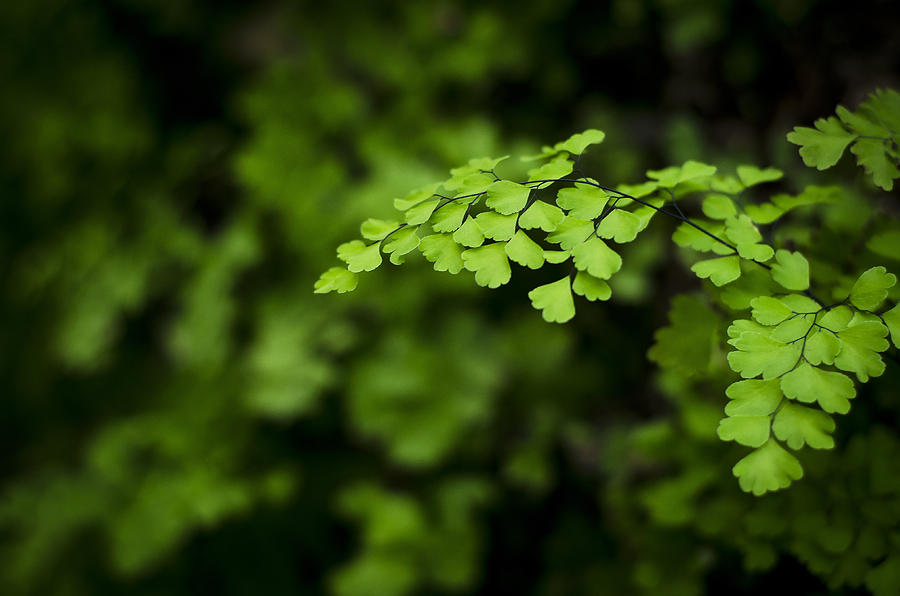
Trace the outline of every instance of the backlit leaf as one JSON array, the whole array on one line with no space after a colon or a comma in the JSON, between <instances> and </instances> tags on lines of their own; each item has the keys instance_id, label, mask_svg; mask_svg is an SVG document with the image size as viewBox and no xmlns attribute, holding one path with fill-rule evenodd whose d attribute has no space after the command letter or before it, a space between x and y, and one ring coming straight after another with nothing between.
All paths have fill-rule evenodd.
<instances>
[{"instance_id":1,"label":"backlit leaf","mask_svg":"<svg viewBox=\"0 0 900 596\"><path fill-rule=\"evenodd\" d=\"M803 470L798 460L778 444L774 439L770 439L763 446L756 449L738 462L732 469L733 473L739 480L739 484L744 491L759 496L767 492L774 491L788 487L792 481L802 478Z\"/></svg>"},{"instance_id":2,"label":"backlit leaf","mask_svg":"<svg viewBox=\"0 0 900 596\"><path fill-rule=\"evenodd\" d=\"M513 237L506 245L505 250L509 259L523 266L533 269L539 269L544 263L544 250L536 243L522 230L518 230Z\"/></svg>"},{"instance_id":3,"label":"backlit leaf","mask_svg":"<svg viewBox=\"0 0 900 596\"><path fill-rule=\"evenodd\" d=\"M534 308L541 310L545 321L563 323L574 317L575 309L570 286L570 279L568 275L558 281L540 286L530 291L528 295Z\"/></svg>"},{"instance_id":4,"label":"backlit leaf","mask_svg":"<svg viewBox=\"0 0 900 596\"><path fill-rule=\"evenodd\" d=\"M860 275L852 287L849 298L851 303L858 308L864 310L874 310L884 301L888 294L888 289L894 286L897 280L895 275L887 272L886 268L882 266L877 266L869 269Z\"/></svg>"},{"instance_id":5,"label":"backlit leaf","mask_svg":"<svg viewBox=\"0 0 900 596\"><path fill-rule=\"evenodd\" d=\"M475 273L475 280L478 285L492 288L496 288L508 282L511 277L511 271L505 251L505 242L496 242L477 248L468 249L461 254L466 269Z\"/></svg>"},{"instance_id":6,"label":"backlit leaf","mask_svg":"<svg viewBox=\"0 0 900 596\"><path fill-rule=\"evenodd\" d=\"M341 293L348 292L354 290L357 286L358 279L356 274L342 267L332 267L323 273L316 282L314 288L314 293L328 293L334 291Z\"/></svg>"},{"instance_id":7,"label":"backlit leaf","mask_svg":"<svg viewBox=\"0 0 900 596\"><path fill-rule=\"evenodd\" d=\"M776 262L772 264L772 276L775 281L785 288L790 290L801 291L809 288L809 264L805 257L799 252L790 252L786 250L780 249L775 253Z\"/></svg>"}]
</instances>

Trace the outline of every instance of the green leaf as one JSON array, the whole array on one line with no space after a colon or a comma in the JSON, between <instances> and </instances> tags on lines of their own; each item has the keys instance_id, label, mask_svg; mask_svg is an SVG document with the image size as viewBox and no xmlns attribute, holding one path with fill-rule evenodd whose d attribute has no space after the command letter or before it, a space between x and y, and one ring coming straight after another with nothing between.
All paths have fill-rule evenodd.
<instances>
[{"instance_id":1,"label":"green leaf","mask_svg":"<svg viewBox=\"0 0 900 596\"><path fill-rule=\"evenodd\" d=\"M491 185L495 179L492 175L480 172L463 175L458 175L443 183L446 189L456 191L457 196L464 196L478 194L486 191L487 187Z\"/></svg>"},{"instance_id":2,"label":"green leaf","mask_svg":"<svg viewBox=\"0 0 900 596\"><path fill-rule=\"evenodd\" d=\"M681 168L675 166L671 166L660 170L649 170L646 172L646 176L656 181L656 184L661 188L673 188L678 184Z\"/></svg>"},{"instance_id":3,"label":"green leaf","mask_svg":"<svg viewBox=\"0 0 900 596\"><path fill-rule=\"evenodd\" d=\"M900 177L900 171L891 157L887 153L888 147L885 141L879 139L859 138L850 150L857 156L857 163L864 168L866 172L873 176L873 182L887 192L893 189L893 179Z\"/></svg>"},{"instance_id":4,"label":"green leaf","mask_svg":"<svg viewBox=\"0 0 900 596\"><path fill-rule=\"evenodd\" d=\"M772 421L772 431L777 438L783 441L792 449L797 450L808 444L813 449L833 449L834 441L830 434L835 428L834 420L827 414L819 410L784 402Z\"/></svg>"},{"instance_id":5,"label":"green leaf","mask_svg":"<svg viewBox=\"0 0 900 596\"><path fill-rule=\"evenodd\" d=\"M555 264L559 264L564 262L570 258L571 254L569 251L544 250L543 253L545 259L548 263Z\"/></svg>"},{"instance_id":6,"label":"green leaf","mask_svg":"<svg viewBox=\"0 0 900 596\"><path fill-rule=\"evenodd\" d=\"M792 196L785 194L779 194L772 197L771 202L777 207L786 212L796 208L811 205L825 203L835 203L839 201L845 196L845 192L841 187L835 186L821 186L811 185L806 187L802 193L796 196Z\"/></svg>"},{"instance_id":7,"label":"green leaf","mask_svg":"<svg viewBox=\"0 0 900 596\"><path fill-rule=\"evenodd\" d=\"M433 196L435 192L441 185L441 183L433 183L413 191L403 198L396 198L393 203L395 208L401 211L405 211L414 206L419 204Z\"/></svg>"},{"instance_id":8,"label":"green leaf","mask_svg":"<svg viewBox=\"0 0 900 596\"><path fill-rule=\"evenodd\" d=\"M812 327L812 319L815 315L803 315L791 318L779 324L772 330L770 335L773 339L787 343L795 341L802 341L805 336L809 333Z\"/></svg>"},{"instance_id":9,"label":"green leaf","mask_svg":"<svg viewBox=\"0 0 900 596\"><path fill-rule=\"evenodd\" d=\"M358 277L356 274L342 267L332 267L323 273L315 283L314 289L314 293L328 293L334 291L340 293L344 293L352 291L357 287Z\"/></svg>"},{"instance_id":10,"label":"green leaf","mask_svg":"<svg viewBox=\"0 0 900 596\"><path fill-rule=\"evenodd\" d=\"M509 154L498 158L481 157L483 158L473 158L469 160L468 165L472 168L479 171L489 172L494 170L496 166L510 157Z\"/></svg>"},{"instance_id":11,"label":"green leaf","mask_svg":"<svg viewBox=\"0 0 900 596\"><path fill-rule=\"evenodd\" d=\"M888 294L888 289L896 285L897 277L893 274L888 272L884 266L875 266L862 273L852 287L849 298L853 305L862 310L874 310L885 300Z\"/></svg>"},{"instance_id":12,"label":"green leaf","mask_svg":"<svg viewBox=\"0 0 900 596\"><path fill-rule=\"evenodd\" d=\"M569 211L568 215L578 219L591 220L601 215L609 199L609 195L602 189L586 184L576 184L575 187L562 188L557 195L557 205Z\"/></svg>"},{"instance_id":13,"label":"green leaf","mask_svg":"<svg viewBox=\"0 0 900 596\"><path fill-rule=\"evenodd\" d=\"M553 243L559 244L565 250L570 250L593 236L594 224L590 221L582 220L569 216L567 216L558 224L553 232L547 236L547 241Z\"/></svg>"},{"instance_id":14,"label":"green leaf","mask_svg":"<svg viewBox=\"0 0 900 596\"><path fill-rule=\"evenodd\" d=\"M486 206L503 215L507 215L519 212L525 207L531 192L529 187L507 180L500 180L493 183L488 187L486 195Z\"/></svg>"},{"instance_id":15,"label":"green leaf","mask_svg":"<svg viewBox=\"0 0 900 596\"><path fill-rule=\"evenodd\" d=\"M857 394L852 380L842 373L823 370L804 362L781 378L781 389L787 397L804 403L812 403L817 402L824 411L831 413L846 414L850 409L850 400Z\"/></svg>"},{"instance_id":16,"label":"green leaf","mask_svg":"<svg viewBox=\"0 0 900 596\"><path fill-rule=\"evenodd\" d=\"M759 231L748 216L742 214L741 216L729 218L726 222L725 231L727 237L736 244L754 244L760 241L762 237Z\"/></svg>"},{"instance_id":17,"label":"green leaf","mask_svg":"<svg viewBox=\"0 0 900 596\"><path fill-rule=\"evenodd\" d=\"M515 233L517 216L515 214L509 215L501 215L491 211L487 211L478 215L475 219L478 226L485 237L491 239L499 241L506 241L511 239Z\"/></svg>"},{"instance_id":18,"label":"green leaf","mask_svg":"<svg viewBox=\"0 0 900 596\"><path fill-rule=\"evenodd\" d=\"M505 251L505 242L495 242L478 248L468 249L461 254L466 269L475 273L476 283L481 286L496 288L508 282L511 277L511 271Z\"/></svg>"},{"instance_id":19,"label":"green leaf","mask_svg":"<svg viewBox=\"0 0 900 596\"><path fill-rule=\"evenodd\" d=\"M659 186L657 182L650 181L635 185L618 185L616 188L617 191L635 198L641 198L649 195L656 191Z\"/></svg>"},{"instance_id":20,"label":"green leaf","mask_svg":"<svg viewBox=\"0 0 900 596\"><path fill-rule=\"evenodd\" d=\"M559 155L541 166L528 171L528 177L529 181L546 180L554 180L565 177L572 171L573 164L566 155Z\"/></svg>"},{"instance_id":21,"label":"green leaf","mask_svg":"<svg viewBox=\"0 0 900 596\"><path fill-rule=\"evenodd\" d=\"M845 130L838 119L834 117L816 119L814 124L815 128L801 127L795 127L793 131L787 135L787 139L790 143L801 146L799 152L806 166L822 170L832 167L840 158L847 146L855 139L856 135Z\"/></svg>"},{"instance_id":22,"label":"green leaf","mask_svg":"<svg viewBox=\"0 0 900 596\"><path fill-rule=\"evenodd\" d=\"M597 235L602 238L611 239L618 243L625 243L633 241L636 237L641 227L641 219L632 212L616 209L607 215L600 221L596 231Z\"/></svg>"},{"instance_id":23,"label":"green leaf","mask_svg":"<svg viewBox=\"0 0 900 596\"><path fill-rule=\"evenodd\" d=\"M803 470L798 460L792 455L779 445L777 441L770 439L766 444L758 448L739 461L732 469L733 474L738 478L741 489L758 496L770 491L774 491L788 487L792 481L802 478Z\"/></svg>"},{"instance_id":24,"label":"green leaf","mask_svg":"<svg viewBox=\"0 0 900 596\"><path fill-rule=\"evenodd\" d=\"M672 239L677 245L691 248L698 251L709 252L711 251L721 255L731 254L733 252L731 248L719 242L712 237L685 222L678 226L673 234ZM720 224L713 224L698 220L692 220L693 223L706 230L714 235L721 235L725 227Z\"/></svg>"},{"instance_id":25,"label":"green leaf","mask_svg":"<svg viewBox=\"0 0 900 596\"><path fill-rule=\"evenodd\" d=\"M610 286L604 281L596 278L583 271L579 271L576 275L571 289L577 294L582 296L591 301L599 300L604 301L610 299L612 292Z\"/></svg>"},{"instance_id":26,"label":"green leaf","mask_svg":"<svg viewBox=\"0 0 900 596\"><path fill-rule=\"evenodd\" d=\"M739 255L743 258L763 262L768 260L774 255L774 251L770 246L759 243L763 238L749 216L743 215L729 218L726 222L725 228L726 236L736 245Z\"/></svg>"},{"instance_id":27,"label":"green leaf","mask_svg":"<svg viewBox=\"0 0 900 596\"><path fill-rule=\"evenodd\" d=\"M525 212L520 215L519 222L520 227L527 230L538 228L546 232L553 232L565 218L564 212L557 207L548 203L541 201L535 201Z\"/></svg>"},{"instance_id":28,"label":"green leaf","mask_svg":"<svg viewBox=\"0 0 900 596\"><path fill-rule=\"evenodd\" d=\"M741 274L740 265L740 259L737 255L700 261L694 264L691 269L697 276L703 279L709 278L712 283L718 287L725 285L739 278Z\"/></svg>"},{"instance_id":29,"label":"green leaf","mask_svg":"<svg viewBox=\"0 0 900 596\"><path fill-rule=\"evenodd\" d=\"M761 415L757 416L739 416L723 418L718 425L717 434L722 441L735 441L740 444L751 447L758 447L764 444L769 438L771 421L769 415Z\"/></svg>"},{"instance_id":30,"label":"green leaf","mask_svg":"<svg viewBox=\"0 0 900 596\"><path fill-rule=\"evenodd\" d=\"M809 288L809 264L805 257L799 252L790 252L780 248L775 254L776 261L772 266L772 276L774 280L786 289L797 291L802 291Z\"/></svg>"},{"instance_id":31,"label":"green leaf","mask_svg":"<svg viewBox=\"0 0 900 596\"><path fill-rule=\"evenodd\" d=\"M372 218L369 218L360 225L360 232L363 237L369 240L378 241L382 239L388 234L400 226L396 221L389 221Z\"/></svg>"},{"instance_id":32,"label":"green leaf","mask_svg":"<svg viewBox=\"0 0 900 596\"><path fill-rule=\"evenodd\" d=\"M452 235L452 239L459 244L468 247L473 248L481 246L484 241L484 236L475 219L470 217L466 219L460 227Z\"/></svg>"},{"instance_id":33,"label":"green leaf","mask_svg":"<svg viewBox=\"0 0 900 596\"><path fill-rule=\"evenodd\" d=\"M889 347L889 343L884 339L888 332L887 328L879 322L861 320L855 314L852 322L844 329L838 332L838 336L841 341L841 350L834 361L834 365L841 370L855 373L860 382L867 382L870 376L875 377L879 376L885 371L885 365L878 352L882 352Z\"/></svg>"},{"instance_id":34,"label":"green leaf","mask_svg":"<svg viewBox=\"0 0 900 596\"><path fill-rule=\"evenodd\" d=\"M337 255L339 259L347 263L349 271L356 273L364 271L371 271L377 268L382 262L379 243L375 243L368 246L362 241L358 240L354 240L340 245L337 249Z\"/></svg>"},{"instance_id":35,"label":"green leaf","mask_svg":"<svg viewBox=\"0 0 900 596\"><path fill-rule=\"evenodd\" d=\"M783 172L777 169L773 168L760 169L755 166L749 165L741 165L737 167L737 173L740 180L745 187L749 187L764 183L781 179L783 176Z\"/></svg>"},{"instance_id":36,"label":"green leaf","mask_svg":"<svg viewBox=\"0 0 900 596\"><path fill-rule=\"evenodd\" d=\"M877 233L870 237L866 244L867 248L878 255L896 260L900 260L900 230L888 230L883 232Z\"/></svg>"},{"instance_id":37,"label":"green leaf","mask_svg":"<svg viewBox=\"0 0 900 596\"><path fill-rule=\"evenodd\" d=\"M743 378L752 378L762 374L762 379L771 379L790 371L795 365L800 357L801 349L800 342L789 344L775 340L768 336L761 333L751 332L746 332L728 341L738 349L726 355L732 370L740 373Z\"/></svg>"},{"instance_id":38,"label":"green leaf","mask_svg":"<svg viewBox=\"0 0 900 596\"><path fill-rule=\"evenodd\" d=\"M891 132L879 123L870 119L863 109L854 114L844 107L839 105L836 109L836 113L845 126L854 132L864 136L883 137L891 137Z\"/></svg>"},{"instance_id":39,"label":"green leaf","mask_svg":"<svg viewBox=\"0 0 900 596\"><path fill-rule=\"evenodd\" d=\"M709 194L704 200L702 204L702 210L705 215L713 219L722 220L735 216L737 213L737 209L731 198L723 194Z\"/></svg>"},{"instance_id":40,"label":"green leaf","mask_svg":"<svg viewBox=\"0 0 900 596\"><path fill-rule=\"evenodd\" d=\"M595 129L588 129L583 132L575 134L565 141L556 144L553 148L559 151L566 151L574 155L578 155L584 152L587 147L593 144L599 144L605 139L605 132Z\"/></svg>"},{"instance_id":41,"label":"green leaf","mask_svg":"<svg viewBox=\"0 0 900 596\"><path fill-rule=\"evenodd\" d=\"M779 299L795 313L812 314L816 313L820 310L820 306L813 300L806 296L798 294L791 294L789 295L781 296Z\"/></svg>"},{"instance_id":42,"label":"green leaf","mask_svg":"<svg viewBox=\"0 0 900 596\"><path fill-rule=\"evenodd\" d=\"M784 321L792 315L793 311L781 301L776 298L768 296L760 296L750 301L750 305L752 309L752 317L761 324L768 325L776 325Z\"/></svg>"},{"instance_id":43,"label":"green leaf","mask_svg":"<svg viewBox=\"0 0 900 596\"><path fill-rule=\"evenodd\" d=\"M455 242L449 234L433 234L422 238L419 247L424 256L428 261L433 263L433 266L436 271L446 271L452 274L458 274L464 267L464 263L462 257L463 249Z\"/></svg>"},{"instance_id":44,"label":"green leaf","mask_svg":"<svg viewBox=\"0 0 900 596\"><path fill-rule=\"evenodd\" d=\"M558 281L540 286L530 291L528 295L534 308L541 310L543 318L548 322L565 323L575 316L575 309L570 286L570 279L568 275Z\"/></svg>"},{"instance_id":45,"label":"green leaf","mask_svg":"<svg viewBox=\"0 0 900 596\"><path fill-rule=\"evenodd\" d=\"M468 209L468 204L464 201L453 201L442 206L433 213L431 220L431 227L436 232L453 232L461 226L464 218Z\"/></svg>"},{"instance_id":46,"label":"green leaf","mask_svg":"<svg viewBox=\"0 0 900 596\"><path fill-rule=\"evenodd\" d=\"M394 233L383 242L383 248L384 252L390 254L390 262L398 266L404 262L404 256L417 248L419 244L420 240L418 236L416 227L407 226Z\"/></svg>"},{"instance_id":47,"label":"green leaf","mask_svg":"<svg viewBox=\"0 0 900 596\"><path fill-rule=\"evenodd\" d=\"M662 366L677 372L681 376L709 373L713 359L713 349L719 345L719 332L720 318L706 303L692 296L684 294L673 297L669 314L669 324L657 330L654 336L655 342L648 352L648 357Z\"/></svg>"},{"instance_id":48,"label":"green leaf","mask_svg":"<svg viewBox=\"0 0 900 596\"><path fill-rule=\"evenodd\" d=\"M420 225L429 219L440 202L440 198L433 198L424 201L406 210L405 217L406 223L410 225Z\"/></svg>"},{"instance_id":49,"label":"green leaf","mask_svg":"<svg viewBox=\"0 0 900 596\"><path fill-rule=\"evenodd\" d=\"M573 260L576 268L602 280L608 279L621 268L622 262L621 257L611 249L599 238L592 236L589 240L578 245L572 250Z\"/></svg>"},{"instance_id":50,"label":"green leaf","mask_svg":"<svg viewBox=\"0 0 900 596\"><path fill-rule=\"evenodd\" d=\"M710 190L721 193L735 195L744 190L744 185L734 176L724 176L720 175L714 177L710 182Z\"/></svg>"},{"instance_id":51,"label":"green leaf","mask_svg":"<svg viewBox=\"0 0 900 596\"><path fill-rule=\"evenodd\" d=\"M522 230L518 230L513 237L506 245L505 250L508 257L513 261L523 266L533 269L538 269L544 264L544 250L536 243Z\"/></svg>"},{"instance_id":52,"label":"green leaf","mask_svg":"<svg viewBox=\"0 0 900 596\"><path fill-rule=\"evenodd\" d=\"M882 314L882 318L889 329L890 335L895 346L895 347L900 348L900 304L893 306L893 308Z\"/></svg>"},{"instance_id":53,"label":"green leaf","mask_svg":"<svg viewBox=\"0 0 900 596\"><path fill-rule=\"evenodd\" d=\"M804 356L809 363L815 366L822 364L833 364L835 358L840 351L841 347L841 343L835 334L825 330L813 329L807 337L806 344L804 350Z\"/></svg>"},{"instance_id":54,"label":"green leaf","mask_svg":"<svg viewBox=\"0 0 900 596\"><path fill-rule=\"evenodd\" d=\"M681 166L678 178L678 183L684 182L698 178L711 176L715 174L717 168L714 166L700 162L689 160Z\"/></svg>"},{"instance_id":55,"label":"green leaf","mask_svg":"<svg viewBox=\"0 0 900 596\"><path fill-rule=\"evenodd\" d=\"M725 407L726 414L730 416L768 416L777 408L783 397L779 379L761 380L752 379L739 381L730 385L726 390L727 397L731 400Z\"/></svg>"},{"instance_id":56,"label":"green leaf","mask_svg":"<svg viewBox=\"0 0 900 596\"><path fill-rule=\"evenodd\" d=\"M746 205L745 211L754 223L762 225L772 223L783 215L785 211L771 203L766 202L758 205Z\"/></svg>"}]
</instances>

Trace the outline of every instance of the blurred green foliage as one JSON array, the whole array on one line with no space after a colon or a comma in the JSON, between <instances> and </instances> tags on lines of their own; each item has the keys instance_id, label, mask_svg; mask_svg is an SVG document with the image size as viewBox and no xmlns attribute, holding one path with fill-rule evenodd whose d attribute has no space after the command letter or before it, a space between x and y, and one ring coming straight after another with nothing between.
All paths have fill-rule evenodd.
<instances>
[{"instance_id":1,"label":"blurred green foliage","mask_svg":"<svg viewBox=\"0 0 900 596\"><path fill-rule=\"evenodd\" d=\"M521 298L541 273L494 293L480 292L468 281L434 273L424 259L370 279L365 290L333 300L311 294L312 283L364 216L386 216L394 198L476 155L529 152L578 128L603 127L609 139L590 167L619 182L683 156L735 162L749 155L806 175L782 141L785 131L857 100L898 71L888 2L873 2L869 12L825 1L699 1L358 3L341 0L324 4L39 0L0 3L0 157L1 379L0 591L5 594L395 594L428 593L652 594L745 593L797 581L823 592L819 580L858 586L864 566L871 590L896 586L896 498L893 469L860 472L869 452L896 453L896 368L854 406L860 429L879 417L884 427L838 444L843 467L828 454L806 484L761 502L741 494L726 473L734 454L708 448L724 401L721 380L693 381L664 370L656 380L644 354L668 310L667 296L689 283L672 254L646 240L626 255L633 273L616 280L628 301L586 309L574 326L547 326ZM855 195L826 214L823 232L836 238L872 215ZM785 511L805 511L797 529L779 526ZM830 262L842 263L840 242L829 242ZM804 528L830 528L815 543ZM853 166L833 173L852 180ZM856 488L880 478L872 492Z\"/></svg>"}]
</instances>

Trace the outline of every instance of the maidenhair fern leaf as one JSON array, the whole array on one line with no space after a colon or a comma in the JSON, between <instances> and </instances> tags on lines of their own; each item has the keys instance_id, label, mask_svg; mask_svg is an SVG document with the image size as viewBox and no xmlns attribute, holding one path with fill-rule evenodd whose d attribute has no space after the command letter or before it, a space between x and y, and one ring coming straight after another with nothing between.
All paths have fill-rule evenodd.
<instances>
[{"instance_id":1,"label":"maidenhair fern leaf","mask_svg":"<svg viewBox=\"0 0 900 596\"><path fill-rule=\"evenodd\" d=\"M708 278L715 286L723 286L739 278L741 274L740 263L740 258L737 256L729 256L701 261L693 265L691 269L697 276L703 279Z\"/></svg>"},{"instance_id":2,"label":"maidenhair fern leaf","mask_svg":"<svg viewBox=\"0 0 900 596\"><path fill-rule=\"evenodd\" d=\"M314 293L328 293L334 291L341 293L349 292L356 288L358 279L356 274L342 267L332 267L323 273L316 282L314 288Z\"/></svg>"},{"instance_id":3,"label":"maidenhair fern leaf","mask_svg":"<svg viewBox=\"0 0 900 596\"><path fill-rule=\"evenodd\" d=\"M858 314L851 323L844 329L838 332L838 336L841 341L841 349L834 361L834 365L841 370L855 373L860 382L867 382L870 376L875 377L879 376L885 371L885 364L879 353L889 348L889 343L884 339L888 332L887 328L879 322L858 320Z\"/></svg>"},{"instance_id":4,"label":"maidenhair fern leaf","mask_svg":"<svg viewBox=\"0 0 900 596\"><path fill-rule=\"evenodd\" d=\"M846 130L838 119L834 117L816 119L814 124L815 128L801 127L795 127L793 131L787 135L787 141L801 147L799 152L805 164L810 167L815 167L820 170L829 168L836 164L849 144L856 138L855 134Z\"/></svg>"},{"instance_id":5,"label":"maidenhair fern leaf","mask_svg":"<svg viewBox=\"0 0 900 596\"><path fill-rule=\"evenodd\" d=\"M451 236L447 234L432 234L421 239L419 247L425 258L432 263L436 271L446 271L452 274L458 274L464 267L464 263L462 258L463 248L455 242Z\"/></svg>"},{"instance_id":6,"label":"maidenhair fern leaf","mask_svg":"<svg viewBox=\"0 0 900 596\"><path fill-rule=\"evenodd\" d=\"M593 236L594 225L591 221L583 220L570 216L566 216L547 237L548 242L559 244L562 249L566 250L570 250L583 243L589 238Z\"/></svg>"},{"instance_id":7,"label":"maidenhair fern leaf","mask_svg":"<svg viewBox=\"0 0 900 596\"><path fill-rule=\"evenodd\" d=\"M493 183L487 188L486 195L486 206L503 215L509 215L521 211L525 206L528 200L531 190L529 187L506 180L498 180Z\"/></svg>"},{"instance_id":8,"label":"maidenhair fern leaf","mask_svg":"<svg viewBox=\"0 0 900 596\"><path fill-rule=\"evenodd\" d=\"M601 300L602 301L608 300L612 294L611 288L605 281L598 279L583 271L578 271L572 284L572 290L577 294L582 296L591 301Z\"/></svg>"},{"instance_id":9,"label":"maidenhair fern leaf","mask_svg":"<svg viewBox=\"0 0 900 596\"><path fill-rule=\"evenodd\" d=\"M785 402L776 413L772 422L772 431L779 440L783 441L792 449L797 450L808 444L813 449L830 449L834 447L834 441L830 434L835 428L834 420L827 414L820 410Z\"/></svg>"},{"instance_id":10,"label":"maidenhair fern leaf","mask_svg":"<svg viewBox=\"0 0 900 596\"><path fill-rule=\"evenodd\" d=\"M897 278L894 274L888 273L885 267L877 266L869 269L859 276L851 289L849 299L853 305L862 310L874 310L885 300L888 294L888 290L896 284Z\"/></svg>"},{"instance_id":11,"label":"maidenhair fern leaf","mask_svg":"<svg viewBox=\"0 0 900 596\"><path fill-rule=\"evenodd\" d=\"M360 225L360 233L363 238L373 241L380 241L391 232L398 228L399 224L395 221L389 221L373 218L369 218Z\"/></svg>"},{"instance_id":12,"label":"maidenhair fern leaf","mask_svg":"<svg viewBox=\"0 0 900 596\"><path fill-rule=\"evenodd\" d=\"M641 221L639 217L632 212L619 209L616 209L606 215L599 223L595 232L600 238L611 239L618 243L625 243L633 241L636 237L641 227Z\"/></svg>"},{"instance_id":13,"label":"maidenhair fern leaf","mask_svg":"<svg viewBox=\"0 0 900 596\"><path fill-rule=\"evenodd\" d=\"M515 233L517 216L515 214L509 215L501 215L492 211L486 211L476 216L475 220L484 237L498 241L507 241L511 239Z\"/></svg>"},{"instance_id":14,"label":"maidenhair fern leaf","mask_svg":"<svg viewBox=\"0 0 900 596\"><path fill-rule=\"evenodd\" d=\"M889 330L894 346L900 349L900 303L888 311L882 314L882 318L887 326Z\"/></svg>"},{"instance_id":15,"label":"maidenhair fern leaf","mask_svg":"<svg viewBox=\"0 0 900 596\"><path fill-rule=\"evenodd\" d=\"M541 201L536 201L521 214L519 218L519 226L524 229L528 230L533 229L540 229L546 232L553 232L565 220L565 213L557 207L548 203Z\"/></svg>"},{"instance_id":16,"label":"maidenhair fern leaf","mask_svg":"<svg viewBox=\"0 0 900 596\"><path fill-rule=\"evenodd\" d=\"M717 434L722 441L734 441L742 445L752 447L759 447L769 440L771 421L769 415L745 415L743 416L730 416L722 419L717 429Z\"/></svg>"},{"instance_id":17,"label":"maidenhair fern leaf","mask_svg":"<svg viewBox=\"0 0 900 596\"><path fill-rule=\"evenodd\" d=\"M337 250L337 254L338 258L347 263L349 271L356 273L364 271L372 271L378 267L382 262L379 243L375 243L367 246L363 241L358 240L354 240L340 245Z\"/></svg>"},{"instance_id":18,"label":"maidenhair fern leaf","mask_svg":"<svg viewBox=\"0 0 900 596\"><path fill-rule=\"evenodd\" d=\"M781 179L783 176L783 171L773 168L760 169L752 165L741 165L737 167L737 175L741 182L745 187L749 187Z\"/></svg>"},{"instance_id":19,"label":"maidenhair fern leaf","mask_svg":"<svg viewBox=\"0 0 900 596\"><path fill-rule=\"evenodd\" d=\"M543 265L545 260L543 249L536 243L522 230L518 230L513 237L506 245L505 250L509 259L523 266L533 269L538 269Z\"/></svg>"},{"instance_id":20,"label":"maidenhair fern leaf","mask_svg":"<svg viewBox=\"0 0 900 596\"><path fill-rule=\"evenodd\" d=\"M752 379L735 382L726 389L726 396L731 400L726 406L725 411L728 416L767 416L774 412L783 399L782 392L779 379L761 380Z\"/></svg>"},{"instance_id":21,"label":"maidenhair fern leaf","mask_svg":"<svg viewBox=\"0 0 900 596\"><path fill-rule=\"evenodd\" d=\"M541 310L544 320L551 322L564 323L574 317L575 309L570 284L570 279L568 275L558 281L540 286L530 291L528 295L535 309Z\"/></svg>"},{"instance_id":22,"label":"maidenhair fern leaf","mask_svg":"<svg viewBox=\"0 0 900 596\"><path fill-rule=\"evenodd\" d=\"M584 220L591 220L601 215L609 200L609 195L601 189L585 184L576 184L575 186L561 189L557 195L557 204L568 212L571 217Z\"/></svg>"},{"instance_id":23,"label":"maidenhair fern leaf","mask_svg":"<svg viewBox=\"0 0 900 596\"><path fill-rule=\"evenodd\" d=\"M775 256L776 261L772 266L772 276L774 280L786 289L797 291L802 291L808 289L810 284L809 279L809 264L805 257L799 252L790 252L784 249L776 251Z\"/></svg>"},{"instance_id":24,"label":"maidenhair fern leaf","mask_svg":"<svg viewBox=\"0 0 900 596\"><path fill-rule=\"evenodd\" d=\"M461 254L466 269L474 273L477 285L495 288L507 283L511 277L511 271L505 250L506 242L495 242L476 248L468 249Z\"/></svg>"},{"instance_id":25,"label":"maidenhair fern leaf","mask_svg":"<svg viewBox=\"0 0 900 596\"><path fill-rule=\"evenodd\" d=\"M756 449L738 462L732 469L733 473L739 480L740 485L743 490L758 496L770 491L778 490L789 486L792 481L802 478L803 470L798 460L778 444L777 440L769 439L764 445Z\"/></svg>"},{"instance_id":26,"label":"maidenhair fern leaf","mask_svg":"<svg viewBox=\"0 0 900 596\"><path fill-rule=\"evenodd\" d=\"M383 252L390 254L390 260L392 264L399 265L403 263L405 259L405 255L411 252L417 248L420 242L416 227L407 226L398 230L383 240Z\"/></svg>"},{"instance_id":27,"label":"maidenhair fern leaf","mask_svg":"<svg viewBox=\"0 0 900 596\"><path fill-rule=\"evenodd\" d=\"M479 226L476 222L474 218L467 218L459 228L452 235L452 239L459 244L466 247L473 248L480 247L483 243L485 238Z\"/></svg>"},{"instance_id":28,"label":"maidenhair fern leaf","mask_svg":"<svg viewBox=\"0 0 900 596\"><path fill-rule=\"evenodd\" d=\"M621 268L622 260L618 253L609 248L603 240L593 236L588 240L578 245L572 250L573 260L576 268L602 280L608 279Z\"/></svg>"}]
</instances>

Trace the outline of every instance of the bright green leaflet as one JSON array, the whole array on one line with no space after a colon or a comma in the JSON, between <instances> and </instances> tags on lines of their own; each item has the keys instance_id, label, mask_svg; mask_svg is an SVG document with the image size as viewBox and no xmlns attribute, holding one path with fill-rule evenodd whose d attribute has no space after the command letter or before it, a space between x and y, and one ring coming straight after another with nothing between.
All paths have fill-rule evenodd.
<instances>
[{"instance_id":1,"label":"bright green leaflet","mask_svg":"<svg viewBox=\"0 0 900 596\"><path fill-rule=\"evenodd\" d=\"M865 271L857 280L851 288L849 299L852 304L862 310L874 310L887 298L888 290L896 284L897 278L894 274L888 273L885 267L877 266Z\"/></svg>"},{"instance_id":2,"label":"bright green leaflet","mask_svg":"<svg viewBox=\"0 0 900 596\"><path fill-rule=\"evenodd\" d=\"M798 291L809 289L809 264L805 257L799 252L790 252L786 250L778 250L775 254L776 261L772 266L772 275L773 279L786 289Z\"/></svg>"},{"instance_id":3,"label":"bright green leaflet","mask_svg":"<svg viewBox=\"0 0 900 596\"><path fill-rule=\"evenodd\" d=\"M537 287L529 292L528 296L535 308L540 310L545 321L563 323L574 317L575 309L570 284L570 278L567 276L555 282Z\"/></svg>"},{"instance_id":4,"label":"bright green leaflet","mask_svg":"<svg viewBox=\"0 0 900 596\"><path fill-rule=\"evenodd\" d=\"M508 282L511 277L511 271L505 250L505 242L496 242L477 248L468 249L461 254L466 269L475 273L476 284L492 288L496 288Z\"/></svg>"}]
</instances>

